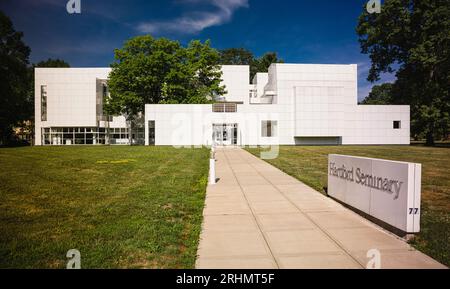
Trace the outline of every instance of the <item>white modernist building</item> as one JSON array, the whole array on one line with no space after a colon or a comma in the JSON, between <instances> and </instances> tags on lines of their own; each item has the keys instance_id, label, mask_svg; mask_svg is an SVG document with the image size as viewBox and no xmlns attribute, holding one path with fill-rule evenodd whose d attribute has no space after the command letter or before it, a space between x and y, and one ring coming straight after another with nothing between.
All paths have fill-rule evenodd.
<instances>
[{"instance_id":1,"label":"white modernist building","mask_svg":"<svg viewBox=\"0 0 450 289\"><path fill-rule=\"evenodd\" d=\"M36 145L93 144L129 144L130 133L133 143L151 145L195 146L216 144L221 145L361 145L410 144L410 106L379 106L357 105L357 65L274 64L268 73L258 73L250 84L248 66L222 66L223 80L227 93L212 105L146 105L140 127L130 132L125 117L105 117L102 110L103 100L108 95L107 82L110 68L36 68L35 89Z\"/></svg>"}]
</instances>

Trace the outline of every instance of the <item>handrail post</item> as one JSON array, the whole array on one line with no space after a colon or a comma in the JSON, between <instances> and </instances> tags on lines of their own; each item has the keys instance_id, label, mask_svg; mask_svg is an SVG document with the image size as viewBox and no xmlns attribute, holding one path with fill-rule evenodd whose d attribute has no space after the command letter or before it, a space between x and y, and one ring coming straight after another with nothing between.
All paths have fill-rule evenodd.
<instances>
[{"instance_id":1,"label":"handrail post","mask_svg":"<svg viewBox=\"0 0 450 289\"><path fill-rule=\"evenodd\" d=\"M215 162L216 164L215 155L215 148L214 143L211 148L210 161L209 179L209 184L211 185L215 185L216 183Z\"/></svg>"}]
</instances>

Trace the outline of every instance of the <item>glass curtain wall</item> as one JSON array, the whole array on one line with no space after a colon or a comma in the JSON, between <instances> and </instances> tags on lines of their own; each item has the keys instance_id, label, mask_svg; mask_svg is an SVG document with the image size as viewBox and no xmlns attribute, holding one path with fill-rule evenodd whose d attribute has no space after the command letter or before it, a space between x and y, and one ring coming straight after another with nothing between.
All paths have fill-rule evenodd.
<instances>
[{"instance_id":1,"label":"glass curtain wall","mask_svg":"<svg viewBox=\"0 0 450 289\"><path fill-rule=\"evenodd\" d=\"M107 140L109 135L110 144L121 144L125 145L129 144L129 128L99 128L95 127L91 128L75 128L71 127L69 128L66 127L62 128L42 128L42 145L101 145L108 144Z\"/></svg>"}]
</instances>

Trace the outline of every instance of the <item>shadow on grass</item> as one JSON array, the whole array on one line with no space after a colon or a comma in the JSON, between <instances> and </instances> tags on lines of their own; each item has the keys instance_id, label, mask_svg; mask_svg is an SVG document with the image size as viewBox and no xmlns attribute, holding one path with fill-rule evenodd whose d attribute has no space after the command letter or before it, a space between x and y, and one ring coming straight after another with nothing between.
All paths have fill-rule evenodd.
<instances>
[{"instance_id":1,"label":"shadow on grass","mask_svg":"<svg viewBox=\"0 0 450 289\"><path fill-rule=\"evenodd\" d=\"M434 148L450 148L450 142L446 141L444 142L436 142ZM428 147L433 148L433 147L427 146L426 146L425 142L421 141L413 141L412 143L411 141L411 146L416 147Z\"/></svg>"}]
</instances>

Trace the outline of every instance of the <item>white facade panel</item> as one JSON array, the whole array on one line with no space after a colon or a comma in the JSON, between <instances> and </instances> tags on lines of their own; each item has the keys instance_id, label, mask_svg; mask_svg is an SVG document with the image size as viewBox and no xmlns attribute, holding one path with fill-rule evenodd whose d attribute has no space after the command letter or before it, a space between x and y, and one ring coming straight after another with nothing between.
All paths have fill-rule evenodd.
<instances>
[{"instance_id":1,"label":"white facade panel","mask_svg":"<svg viewBox=\"0 0 450 289\"><path fill-rule=\"evenodd\" d=\"M98 126L97 119L97 90L96 85L97 79L107 79L110 72L110 68L35 68L35 143L38 145L42 144L41 135L42 137L41 128L48 127L94 127ZM46 87L47 93L47 119L42 121L41 114L41 86Z\"/></svg>"},{"instance_id":2,"label":"white facade panel","mask_svg":"<svg viewBox=\"0 0 450 289\"><path fill-rule=\"evenodd\" d=\"M229 102L238 102L249 103L249 95L250 73L249 66L233 65L222 66L222 71L223 75L222 77L223 81L223 85L225 85L227 92L223 97Z\"/></svg>"}]
</instances>

